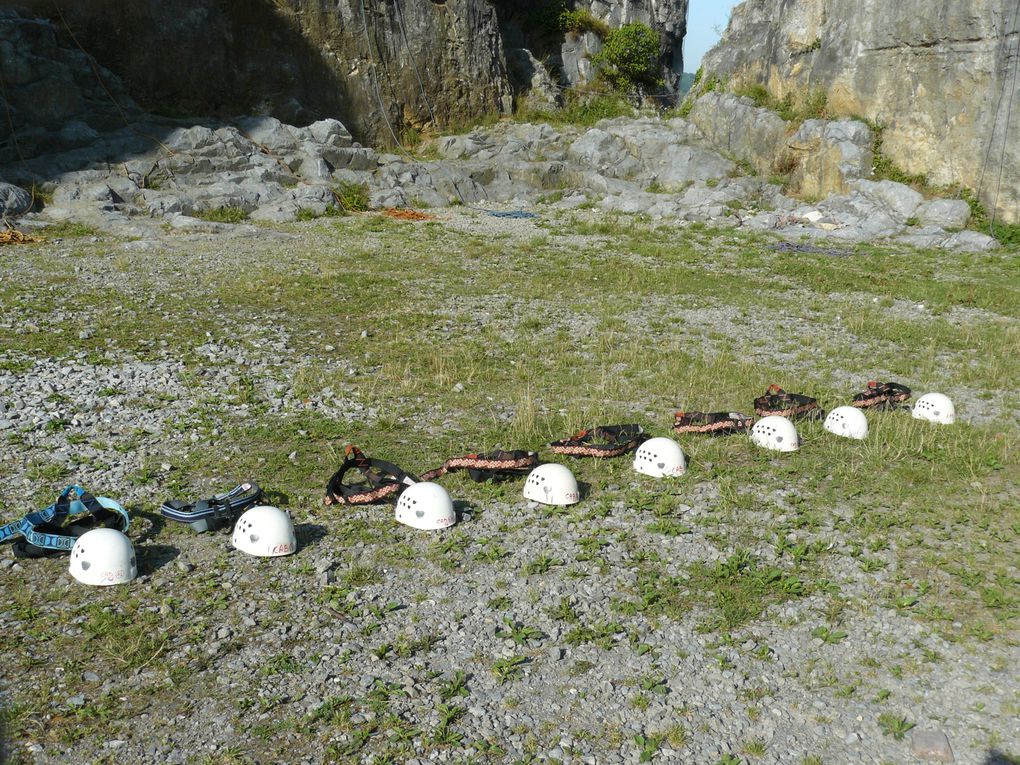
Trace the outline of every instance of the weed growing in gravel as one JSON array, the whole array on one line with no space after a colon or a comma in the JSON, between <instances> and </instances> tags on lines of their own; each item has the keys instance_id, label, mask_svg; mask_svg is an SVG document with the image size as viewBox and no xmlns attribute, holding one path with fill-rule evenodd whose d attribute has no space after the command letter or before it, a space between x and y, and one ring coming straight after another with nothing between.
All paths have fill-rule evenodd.
<instances>
[{"instance_id":1,"label":"weed growing in gravel","mask_svg":"<svg viewBox=\"0 0 1020 765\"><path fill-rule=\"evenodd\" d=\"M884 735L891 736L897 740L902 740L909 731L915 727L915 723L909 722L906 717L897 715L890 713L883 713L878 716L877 722Z\"/></svg>"},{"instance_id":2,"label":"weed growing in gravel","mask_svg":"<svg viewBox=\"0 0 1020 765\"><path fill-rule=\"evenodd\" d=\"M663 735L651 735L637 734L634 738L634 742L638 749L639 757L639 762L651 762L660 749L665 736Z\"/></svg>"},{"instance_id":3,"label":"weed growing in gravel","mask_svg":"<svg viewBox=\"0 0 1020 765\"><path fill-rule=\"evenodd\" d=\"M551 556L546 553L543 553L525 565L522 569L522 574L526 576L545 574L549 572L553 567L562 566L563 560Z\"/></svg>"},{"instance_id":4,"label":"weed growing in gravel","mask_svg":"<svg viewBox=\"0 0 1020 765\"><path fill-rule=\"evenodd\" d=\"M462 670L457 670L451 678L440 685L439 695L445 702L456 697L465 697L469 695L466 685L467 680L467 676Z\"/></svg>"},{"instance_id":5,"label":"weed growing in gravel","mask_svg":"<svg viewBox=\"0 0 1020 765\"><path fill-rule=\"evenodd\" d=\"M525 667L530 660L525 656L516 655L505 659L500 659L494 662L491 669L499 684L502 685L522 675Z\"/></svg>"},{"instance_id":6,"label":"weed growing in gravel","mask_svg":"<svg viewBox=\"0 0 1020 765\"><path fill-rule=\"evenodd\" d=\"M811 632L811 636L820 639L826 644L837 644L847 637L848 633L843 630L834 630L827 626L820 626L815 628Z\"/></svg>"},{"instance_id":7,"label":"weed growing in gravel","mask_svg":"<svg viewBox=\"0 0 1020 765\"><path fill-rule=\"evenodd\" d=\"M516 645L525 645L531 641L538 641L546 636L541 630L532 627L526 626L505 616L503 620L507 629L500 629L495 632L496 637L512 640Z\"/></svg>"}]
</instances>

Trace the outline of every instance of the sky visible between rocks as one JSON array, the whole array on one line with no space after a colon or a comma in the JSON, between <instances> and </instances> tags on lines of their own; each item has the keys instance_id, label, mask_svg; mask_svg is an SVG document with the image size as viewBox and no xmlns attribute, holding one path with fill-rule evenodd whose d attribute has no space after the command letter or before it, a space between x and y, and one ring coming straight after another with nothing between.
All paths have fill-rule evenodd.
<instances>
[{"instance_id":1,"label":"sky visible between rocks","mask_svg":"<svg viewBox=\"0 0 1020 765\"><path fill-rule=\"evenodd\" d=\"M716 43L727 26L732 8L737 4L738 0L692 0L689 5L687 33L684 45L684 71L696 72L703 56Z\"/></svg>"}]
</instances>

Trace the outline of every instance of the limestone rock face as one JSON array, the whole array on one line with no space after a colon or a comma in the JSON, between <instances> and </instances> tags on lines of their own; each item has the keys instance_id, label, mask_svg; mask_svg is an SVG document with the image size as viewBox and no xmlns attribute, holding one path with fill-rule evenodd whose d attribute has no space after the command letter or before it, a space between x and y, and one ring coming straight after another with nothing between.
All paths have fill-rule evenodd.
<instances>
[{"instance_id":1,"label":"limestone rock face","mask_svg":"<svg viewBox=\"0 0 1020 765\"><path fill-rule=\"evenodd\" d=\"M683 40L686 33L688 0L579 0L574 7L588 9L595 17L605 20L613 29L636 21L658 30L664 47L661 62L663 78L668 92L676 94L680 92L680 80L683 70L682 50Z\"/></svg>"},{"instance_id":2,"label":"limestone rock face","mask_svg":"<svg viewBox=\"0 0 1020 765\"><path fill-rule=\"evenodd\" d=\"M340 119L358 139L393 143L387 121L399 132L402 125L422 125L432 119L421 90L443 125L513 108L496 10L488 0L402 0L398 3L381 0L286 0L224 3L219 0L86 0L62 4L64 19L55 16L49 0L27 0L22 6L48 20L63 35L65 21L85 50L121 77L127 89L149 111L228 117L240 114L269 114L291 124L306 125L325 116ZM79 76L90 76L89 65L82 63Z\"/></svg>"},{"instance_id":3,"label":"limestone rock face","mask_svg":"<svg viewBox=\"0 0 1020 765\"><path fill-rule=\"evenodd\" d=\"M749 164L762 176L788 175L790 189L800 196L818 198L847 192L851 181L869 177L872 167L872 132L864 123L852 120L807 120L798 128L768 109L756 107L751 99L711 91L700 97L694 104L689 115L690 120L700 131L701 141L717 151Z\"/></svg>"},{"instance_id":4,"label":"limestone rock face","mask_svg":"<svg viewBox=\"0 0 1020 765\"><path fill-rule=\"evenodd\" d=\"M539 60L548 61L566 87L574 87L591 82L595 73L591 60L602 48L602 40L598 34L591 32L564 34L555 29L556 16L562 7L589 13L612 30L631 23L643 23L659 32L661 42L660 73L664 86L660 95L667 103L680 95L680 80L683 69L683 42L686 31L688 0L570 0L563 5L555 1L539 3L532 0L491 0L499 13L504 43L507 47L529 48Z\"/></svg>"},{"instance_id":5,"label":"limestone rock face","mask_svg":"<svg viewBox=\"0 0 1020 765\"><path fill-rule=\"evenodd\" d=\"M61 4L62 17L50 0L23 0L19 7L52 23L48 28L41 20L34 36L58 34L66 48L74 48L72 37L83 47L77 67L61 80L92 78L91 58L120 77L125 90L115 100L131 104L127 92L149 113L229 118L241 114L263 114L300 127L329 116L341 120L359 141L392 144L403 128L466 123L487 114L511 112L515 94L525 96L538 85L538 104L546 103L554 80L571 87L592 78L591 56L602 47L598 35L565 35L555 26L555 15L536 26L544 6L524 0L214 0L83 0ZM569 7L590 12L613 28L637 20L659 30L662 42L661 70L667 95L678 93L688 0L575 0ZM0 63L9 82L18 84L44 54L28 34L18 50L0 50ZM84 87L64 87L64 82L39 94L49 112L75 113L74 96ZM91 83L107 111L118 112L97 82ZM508 58L524 72L512 84ZM549 60L551 72L536 63ZM0 122L0 141L8 127Z\"/></svg>"},{"instance_id":6,"label":"limestone rock face","mask_svg":"<svg viewBox=\"0 0 1020 765\"><path fill-rule=\"evenodd\" d=\"M703 59L704 77L726 78L729 87L758 83L779 99L790 93L798 100L820 91L826 93L828 110L835 115L864 117L884 127L882 151L906 172L925 175L936 185L961 184L977 191L986 208L997 203L997 218L1011 223L1020 220L1020 108L1009 113L1010 91L1017 87L1013 77L1020 46L1016 0L902 0L893 4L882 0L747 0L735 8L723 40ZM1003 167L1001 189L996 193L1000 163Z\"/></svg>"}]
</instances>

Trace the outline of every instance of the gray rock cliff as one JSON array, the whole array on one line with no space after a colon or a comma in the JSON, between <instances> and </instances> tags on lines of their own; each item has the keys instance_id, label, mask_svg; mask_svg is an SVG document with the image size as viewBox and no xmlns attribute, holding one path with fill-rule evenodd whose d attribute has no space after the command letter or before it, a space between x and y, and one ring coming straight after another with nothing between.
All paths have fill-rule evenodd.
<instances>
[{"instance_id":1,"label":"gray rock cliff","mask_svg":"<svg viewBox=\"0 0 1020 765\"><path fill-rule=\"evenodd\" d=\"M723 40L703 59L704 76L723 79L731 89L754 83L765 87L776 99L792 94L798 101L820 91L825 93L830 115L864 117L884 127L882 151L906 172L925 175L935 185L959 184L978 191L981 201L1006 223L1020 221L1020 104L1015 97L1018 81L1014 79L1020 53L1020 15L1017 0L903 0L894 4L880 0L747 0L735 8Z\"/></svg>"},{"instance_id":2,"label":"gray rock cliff","mask_svg":"<svg viewBox=\"0 0 1020 765\"><path fill-rule=\"evenodd\" d=\"M136 100L146 111L168 116L201 115L227 118L242 114L270 115L290 124L306 125L323 118L339 118L359 141L392 144L402 131L435 123L444 127L474 121L486 114L511 112L515 96L526 98L535 86L556 96L561 85L576 86L592 75L590 58L602 47L597 35L570 36L555 28L555 14L536 25L544 5L513 0L133 0L85 0L57 5L47 0L21 0L21 9L51 22L61 43L80 54L72 76L86 79L105 68L119 76L125 92L106 95L93 77L90 87L96 91L95 105L118 117L114 102ZM589 11L612 28L637 20L658 29L662 42L661 69L667 95L678 92L688 0L571 0L566 7ZM39 115L24 97L18 128L55 127L59 113L75 114L74 104L51 104ZM4 51L2 67L11 67L25 53ZM48 55L28 42L29 56L37 60ZM511 82L512 69L524 72ZM0 141L8 127L0 126ZM33 33L54 35L50 29Z\"/></svg>"}]
</instances>

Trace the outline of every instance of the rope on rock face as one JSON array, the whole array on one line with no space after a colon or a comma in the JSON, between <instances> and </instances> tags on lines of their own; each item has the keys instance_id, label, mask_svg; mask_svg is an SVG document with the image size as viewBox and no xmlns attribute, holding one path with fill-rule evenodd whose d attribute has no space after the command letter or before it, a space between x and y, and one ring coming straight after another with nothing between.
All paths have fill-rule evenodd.
<instances>
[{"instance_id":1,"label":"rope on rock face","mask_svg":"<svg viewBox=\"0 0 1020 765\"><path fill-rule=\"evenodd\" d=\"M998 123L998 117L1005 92L1008 73L1004 71L1003 86L999 92L994 112L994 118L981 168L976 194L979 201L983 188L984 180L995 136L995 129ZM1012 27L1018 39L1018 45L1017 54L1014 60L1013 92L1011 94L1007 114L1007 120L1004 130L1003 147L1000 157L1000 169L999 180L1001 184L1001 175L1008 135L1008 126L1013 98L1015 94L1017 61L1020 57L1020 28L1016 25L1020 17L1020 2L1018 2L1014 14ZM1006 61L1008 67L1009 55L1009 27L1004 30L1003 37L1006 41ZM989 225L989 231L993 230L994 217L999 193L997 188L995 201L993 205L992 218Z\"/></svg>"},{"instance_id":2,"label":"rope on rock face","mask_svg":"<svg viewBox=\"0 0 1020 765\"><path fill-rule=\"evenodd\" d=\"M425 89L422 77L415 61L414 54L410 47L398 1L394 5L396 19L399 27L403 43L408 55L408 60L414 73L423 101L429 113L432 124L438 129L438 121ZM513 219L526 219L539 217L537 214L523 210L509 211L500 211L469 205L460 190L456 181L440 162L437 166L450 182L462 206L482 212L494 217ZM418 162L415 158L405 151L399 141L396 142L398 149L413 162ZM384 110L383 115L386 120L391 134L396 141L395 133ZM484 187L478 185L483 194L487 197ZM376 88L378 97L382 106L377 83ZM362 0L362 8L364 14L364 0Z\"/></svg>"},{"instance_id":3,"label":"rope on rock face","mask_svg":"<svg viewBox=\"0 0 1020 765\"><path fill-rule=\"evenodd\" d=\"M366 49L369 61L371 73L374 77L374 82L375 86L373 90L380 108L380 112L393 139L396 147L403 151L403 148L390 121L385 105L382 99L381 92L379 85L379 79L376 67L375 58L372 52L372 46L367 24L367 8L365 0L361 0L361 18L363 31L366 43Z\"/></svg>"},{"instance_id":4,"label":"rope on rock face","mask_svg":"<svg viewBox=\"0 0 1020 765\"><path fill-rule=\"evenodd\" d=\"M1011 118L1011 113L1017 86L1017 73L1020 62L1020 27L1017 22L1020 17L1020 2L1017 2L1017 7L1014 13L1013 26L1014 30L1013 34L1017 37L1017 49L1013 59L1013 75L1010 96L1007 108L1002 150L1000 154L1000 162L995 194L993 200L989 226L990 234L994 229L994 224L1001 186L1006 148L1008 141L1008 130ZM1007 44L1007 67L1009 61Z\"/></svg>"},{"instance_id":5,"label":"rope on rock face","mask_svg":"<svg viewBox=\"0 0 1020 765\"><path fill-rule=\"evenodd\" d=\"M426 94L422 78L414 59L402 19L402 13L400 9L400 1L394 3L395 14L404 44L407 53L424 102L429 113L431 122L434 127L438 128L438 123L435 114Z\"/></svg>"}]
</instances>

